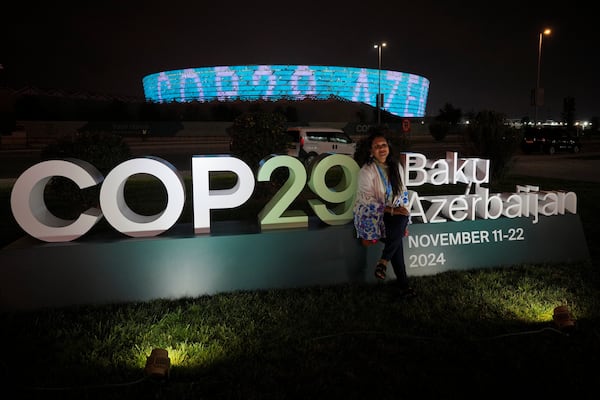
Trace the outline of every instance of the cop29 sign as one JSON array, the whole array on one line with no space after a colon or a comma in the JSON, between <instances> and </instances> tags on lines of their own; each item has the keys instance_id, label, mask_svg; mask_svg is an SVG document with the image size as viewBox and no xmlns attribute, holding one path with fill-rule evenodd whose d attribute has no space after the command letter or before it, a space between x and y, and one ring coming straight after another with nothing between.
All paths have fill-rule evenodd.
<instances>
[{"instance_id":1,"label":"cop29 sign","mask_svg":"<svg viewBox=\"0 0 600 400\"><path fill-rule=\"evenodd\" d=\"M131 237L150 237L160 235L177 223L185 203L185 185L181 174L168 161L155 157L145 157L128 160L118 165L104 177L93 165L78 159L44 161L29 168L15 182L11 195L11 208L16 221L29 235L46 242L68 242L83 236L103 217L118 231ZM255 177L251 169L243 160L227 155L192 156L193 234L209 234L211 225L210 211L216 209L231 209L243 204L252 196L256 181L267 182L277 168L286 168L289 172L288 178L258 214L261 229L281 229L293 227L308 227L308 216L301 210L289 209L293 202L307 186L319 197L308 201L316 216L326 224L341 225L351 222L357 186L358 165L352 157L339 154L324 154L318 158L309 173L299 159L286 155L270 155L262 161ZM401 153L402 177L409 190L409 206L413 220L428 223L482 219L529 217L536 223L539 215L550 216L568 213L575 214L577 210L577 197L575 193L562 191L540 191L538 186L519 185L514 193L489 193L489 189L480 185L489 182L490 161L478 158L459 158L457 152L448 152L445 159L429 160L420 153ZM82 189L100 184L99 208L90 208L74 220L66 220L51 214L44 201L44 187L54 175L70 179ZM163 184L167 194L167 203L163 211L151 216L138 214L127 205L124 190L127 180L135 174L151 174ZM445 185L463 183L468 186L464 194L422 196L410 188L426 184ZM229 189L211 190L209 184L211 172L228 171L237 176L236 184ZM342 177L334 187L328 186L325 179L328 171L335 167L341 168Z\"/></svg>"}]
</instances>

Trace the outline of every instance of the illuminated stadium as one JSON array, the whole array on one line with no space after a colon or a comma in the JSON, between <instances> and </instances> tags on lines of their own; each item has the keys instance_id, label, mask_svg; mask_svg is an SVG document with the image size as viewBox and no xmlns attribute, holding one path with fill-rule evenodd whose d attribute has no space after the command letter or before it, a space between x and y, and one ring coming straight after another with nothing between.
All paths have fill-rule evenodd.
<instances>
[{"instance_id":1,"label":"illuminated stadium","mask_svg":"<svg viewBox=\"0 0 600 400\"><path fill-rule=\"evenodd\" d=\"M381 109L399 117L424 117L430 80L418 75L396 71L349 67L296 65L247 65L245 66L221 66L193 68L160 72L145 76L142 81L146 100L159 103L178 102L247 101L268 100L272 101L283 100L297 101L311 99L319 100L334 99L366 104L377 108L377 92L383 93L383 100Z\"/></svg>"}]
</instances>

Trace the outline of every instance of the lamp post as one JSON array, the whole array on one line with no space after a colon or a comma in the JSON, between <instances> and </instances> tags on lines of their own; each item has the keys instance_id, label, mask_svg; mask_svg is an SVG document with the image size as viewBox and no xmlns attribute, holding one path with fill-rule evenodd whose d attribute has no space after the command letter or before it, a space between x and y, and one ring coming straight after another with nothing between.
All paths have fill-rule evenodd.
<instances>
[{"instance_id":1,"label":"lamp post","mask_svg":"<svg viewBox=\"0 0 600 400\"><path fill-rule=\"evenodd\" d=\"M381 108L383 101L381 91L381 70L382 48L386 47L386 43L382 42L373 46L378 49L378 92L376 97L377 113L377 121L379 126L381 123Z\"/></svg>"},{"instance_id":2,"label":"lamp post","mask_svg":"<svg viewBox=\"0 0 600 400\"><path fill-rule=\"evenodd\" d=\"M538 105L542 96L540 92L540 79L541 57L542 45L543 35L548 35L551 33L551 29L548 28L539 33L538 57L537 68L537 74L536 87L534 97L534 104L535 108L534 115L534 124L537 125L538 115Z\"/></svg>"}]
</instances>

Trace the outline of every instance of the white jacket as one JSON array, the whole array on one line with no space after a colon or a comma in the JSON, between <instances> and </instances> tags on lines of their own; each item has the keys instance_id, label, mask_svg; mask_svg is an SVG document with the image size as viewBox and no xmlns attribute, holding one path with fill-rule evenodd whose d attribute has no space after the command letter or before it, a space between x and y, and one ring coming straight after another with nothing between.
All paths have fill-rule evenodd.
<instances>
[{"instance_id":1,"label":"white jacket","mask_svg":"<svg viewBox=\"0 0 600 400\"><path fill-rule=\"evenodd\" d=\"M386 206L396 207L401 205L405 207L408 203L408 192L403 183L400 192L391 201L386 203L385 196L385 185L379 173L375 162L363 164L359 172L357 193L353 210L354 214L354 224L358 238L369 240L378 240L385 236L385 227L383 221L383 214Z\"/></svg>"}]
</instances>

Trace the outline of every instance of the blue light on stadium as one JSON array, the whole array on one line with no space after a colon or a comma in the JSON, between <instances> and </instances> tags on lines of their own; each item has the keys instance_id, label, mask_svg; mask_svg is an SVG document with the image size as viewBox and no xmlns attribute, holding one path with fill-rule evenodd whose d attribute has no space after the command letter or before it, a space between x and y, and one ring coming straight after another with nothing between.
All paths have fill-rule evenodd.
<instances>
[{"instance_id":1,"label":"blue light on stadium","mask_svg":"<svg viewBox=\"0 0 600 400\"><path fill-rule=\"evenodd\" d=\"M248 65L246 66L217 66L166 71L148 75L143 78L143 86L146 100L162 103L167 102L209 102L213 101L300 100L310 99L323 100L334 98L355 102L360 102L376 107L376 96L379 84L379 70L353 67L294 65ZM400 117L424 117L429 85L429 80L419 75L389 70L381 70L381 91L384 95L383 110Z\"/></svg>"}]
</instances>

